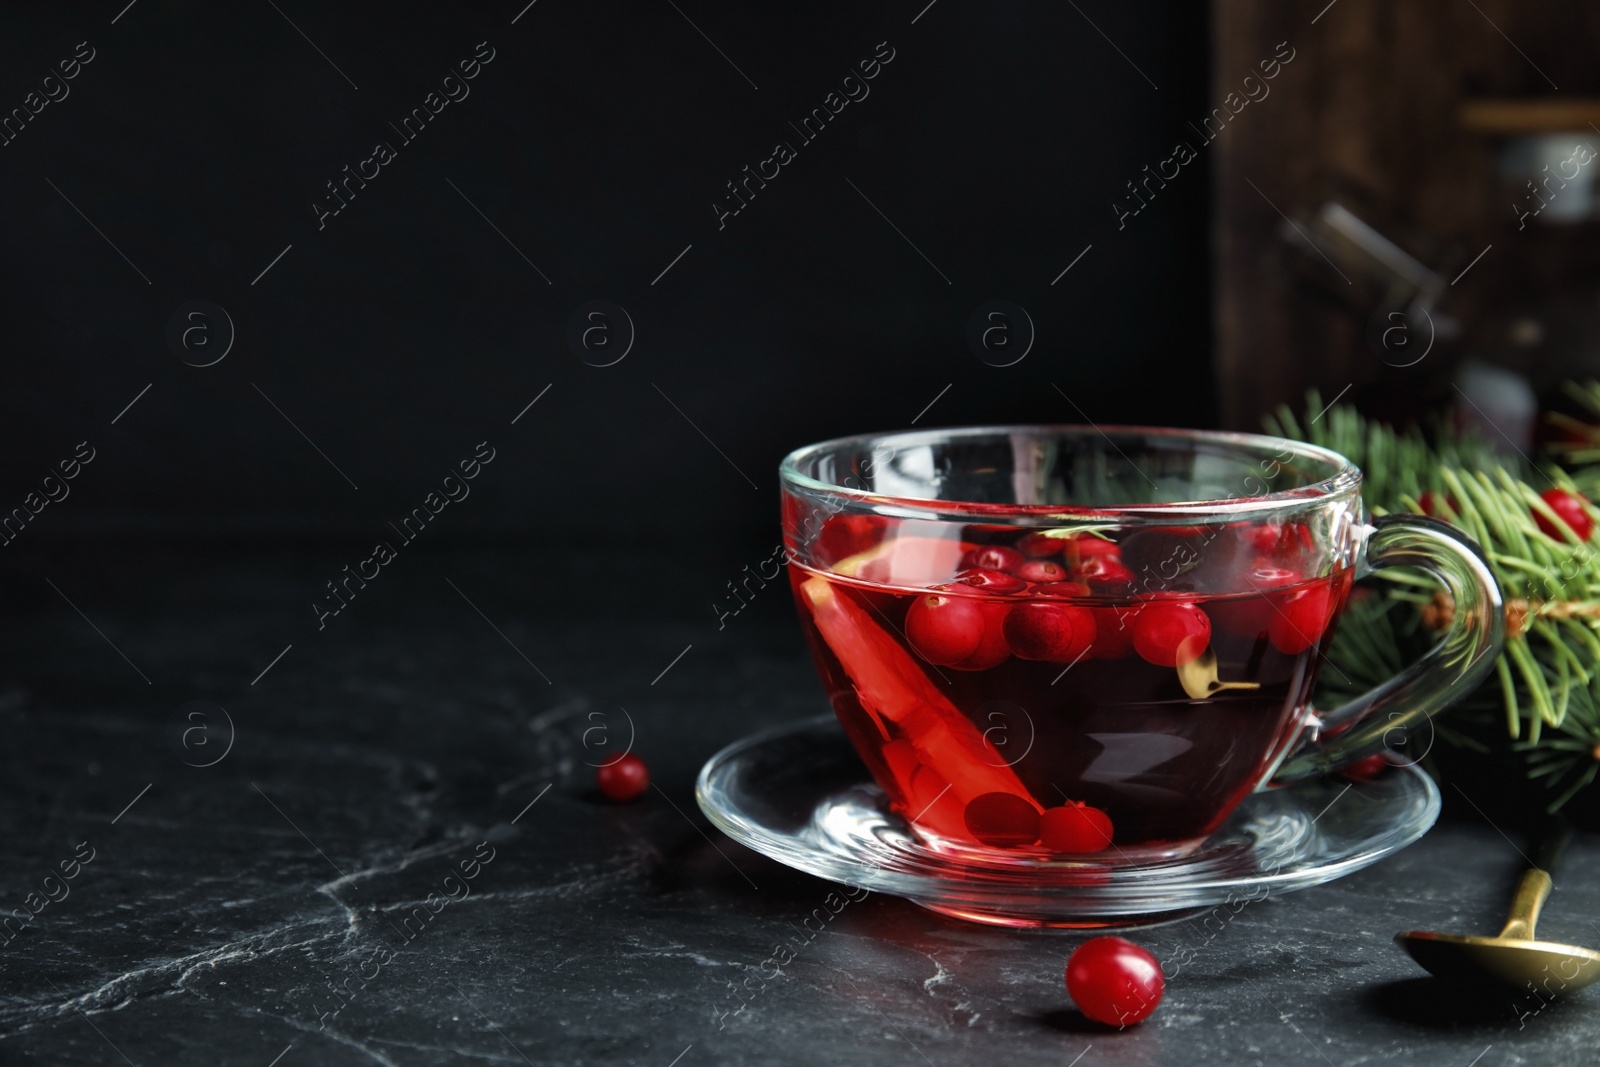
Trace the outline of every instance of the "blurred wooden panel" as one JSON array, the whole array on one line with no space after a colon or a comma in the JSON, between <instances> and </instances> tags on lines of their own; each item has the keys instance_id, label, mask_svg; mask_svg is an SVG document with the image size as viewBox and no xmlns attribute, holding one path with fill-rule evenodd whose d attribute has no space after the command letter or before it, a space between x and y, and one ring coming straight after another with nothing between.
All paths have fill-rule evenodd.
<instances>
[{"instance_id":1,"label":"blurred wooden panel","mask_svg":"<svg viewBox=\"0 0 1600 1067\"><path fill-rule=\"evenodd\" d=\"M1269 95L1236 115L1214 142L1217 366L1222 420L1231 428L1256 429L1262 414L1281 401L1298 407L1307 387L1317 386L1328 399L1352 383L1355 395L1419 396L1450 358L1447 350L1420 367L1398 370L1385 366L1366 345L1366 308L1348 306L1360 287L1280 238L1285 216L1305 220L1333 196L1450 280L1492 241L1497 247L1449 294L1455 308L1487 306L1527 289L1531 278L1556 279L1585 253L1550 235L1517 230L1511 198L1495 184L1493 139L1462 126L1462 107L1469 100L1527 101L1530 109L1589 104L1600 95L1600 70L1593 60L1600 29L1600 6L1533 0L1311 0L1289 4L1267 0L1213 0L1213 92L1218 105L1286 41L1294 57L1271 82Z\"/></svg>"},{"instance_id":2,"label":"blurred wooden panel","mask_svg":"<svg viewBox=\"0 0 1600 1067\"><path fill-rule=\"evenodd\" d=\"M1550 96L1520 99L1468 99L1462 102L1459 114L1460 123L1466 130L1482 133L1514 134L1544 131L1553 132L1580 130L1600 124L1600 99L1591 98Z\"/></svg>"}]
</instances>

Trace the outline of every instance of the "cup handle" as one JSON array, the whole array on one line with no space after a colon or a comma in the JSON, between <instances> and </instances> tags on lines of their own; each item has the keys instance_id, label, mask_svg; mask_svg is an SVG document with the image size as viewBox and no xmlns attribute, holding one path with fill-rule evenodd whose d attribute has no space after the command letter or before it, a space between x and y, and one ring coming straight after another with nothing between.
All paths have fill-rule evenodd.
<instances>
[{"instance_id":1,"label":"cup handle","mask_svg":"<svg viewBox=\"0 0 1600 1067\"><path fill-rule=\"evenodd\" d=\"M1384 567L1404 566L1422 569L1437 579L1454 602L1454 615L1438 644L1399 675L1332 711L1321 715L1320 735L1306 739L1283 763L1270 784L1279 785L1319 776L1384 750L1386 737L1414 728L1469 692L1490 673L1504 642L1505 626L1502 593L1479 547L1463 532L1440 521L1412 514L1395 514L1373 520L1358 556L1356 574L1358 578Z\"/></svg>"}]
</instances>

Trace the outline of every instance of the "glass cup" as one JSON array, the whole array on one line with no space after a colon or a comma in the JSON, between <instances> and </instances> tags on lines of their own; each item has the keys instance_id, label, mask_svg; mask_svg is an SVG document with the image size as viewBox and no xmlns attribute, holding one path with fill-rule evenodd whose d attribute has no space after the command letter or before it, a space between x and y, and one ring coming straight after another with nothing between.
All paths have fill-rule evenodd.
<instances>
[{"instance_id":1,"label":"glass cup","mask_svg":"<svg viewBox=\"0 0 1600 1067\"><path fill-rule=\"evenodd\" d=\"M1081 859L1144 862L1195 850L1252 791L1328 773L1369 757L1467 692L1491 670L1505 633L1500 592L1476 545L1454 527L1417 515L1391 515L1369 521L1360 498L1361 472L1338 454L1308 444L1255 435L1128 427L1024 426L972 428L853 437L802 447L781 463L783 522L792 588L809 643L835 714L893 808L931 848L993 860ZM1431 573L1455 604L1438 644L1400 675L1336 710L1313 712L1311 692L1354 578L1394 565Z\"/></svg>"}]
</instances>

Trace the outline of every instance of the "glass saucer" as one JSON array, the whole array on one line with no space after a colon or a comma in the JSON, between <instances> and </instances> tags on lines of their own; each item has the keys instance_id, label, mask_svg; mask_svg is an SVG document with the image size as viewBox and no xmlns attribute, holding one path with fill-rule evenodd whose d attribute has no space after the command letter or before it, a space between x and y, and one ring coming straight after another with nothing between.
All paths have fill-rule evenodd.
<instances>
[{"instance_id":1,"label":"glass saucer","mask_svg":"<svg viewBox=\"0 0 1600 1067\"><path fill-rule=\"evenodd\" d=\"M939 913L973 921L1017 927L1097 927L1166 921L1219 904L1233 905L1323 883L1365 867L1417 840L1435 823L1440 807L1439 792L1429 777L1416 766L1391 768L1372 781L1314 780L1250 795L1222 828L1196 849L1178 858L1146 860L1109 850L1090 862L969 853L959 858L925 845L890 808L832 715L780 727L738 741L713 756L702 769L695 788L698 804L712 823L735 841L793 868L840 883L900 896Z\"/></svg>"}]
</instances>

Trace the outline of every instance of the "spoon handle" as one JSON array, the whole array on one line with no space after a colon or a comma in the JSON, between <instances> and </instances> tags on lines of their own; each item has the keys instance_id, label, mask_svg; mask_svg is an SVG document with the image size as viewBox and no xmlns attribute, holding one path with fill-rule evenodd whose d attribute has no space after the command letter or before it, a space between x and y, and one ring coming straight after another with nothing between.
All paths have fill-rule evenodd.
<instances>
[{"instance_id":1,"label":"spoon handle","mask_svg":"<svg viewBox=\"0 0 1600 1067\"><path fill-rule=\"evenodd\" d=\"M1550 875L1542 869L1532 868L1524 873L1519 883L1510 908L1506 924L1498 936L1503 939L1533 940L1538 916L1552 886Z\"/></svg>"},{"instance_id":2,"label":"spoon handle","mask_svg":"<svg viewBox=\"0 0 1600 1067\"><path fill-rule=\"evenodd\" d=\"M1523 874L1513 899L1504 928L1499 937L1533 940L1539 913L1553 886L1553 877L1573 833L1571 825L1558 815L1546 828L1532 867Z\"/></svg>"}]
</instances>

